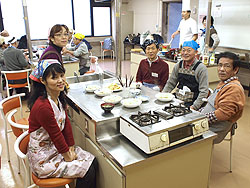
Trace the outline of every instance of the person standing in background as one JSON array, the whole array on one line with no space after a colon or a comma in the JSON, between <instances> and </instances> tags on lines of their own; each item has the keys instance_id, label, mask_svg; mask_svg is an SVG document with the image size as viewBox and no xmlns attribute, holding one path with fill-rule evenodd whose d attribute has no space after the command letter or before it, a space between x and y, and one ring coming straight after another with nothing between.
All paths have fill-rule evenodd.
<instances>
[{"instance_id":1,"label":"person standing in background","mask_svg":"<svg viewBox=\"0 0 250 188\"><path fill-rule=\"evenodd\" d=\"M193 19L190 17L191 13L190 6L189 4L185 3L185 1L183 1L182 12L182 19L177 30L171 35L171 38L175 38L176 35L180 34L180 39L179 46L181 47L185 41L189 41L193 40L196 41L198 37L198 35L197 22Z\"/></svg>"},{"instance_id":2,"label":"person standing in background","mask_svg":"<svg viewBox=\"0 0 250 188\"><path fill-rule=\"evenodd\" d=\"M80 75L82 75L89 71L91 63L90 60L88 48L84 41L83 40L85 36L84 35L80 33L76 33L74 36L73 41L75 45L74 47L70 47L66 48L63 49L63 53L67 53L78 58L79 58L80 61L79 65L79 69Z\"/></svg>"},{"instance_id":3,"label":"person standing in background","mask_svg":"<svg viewBox=\"0 0 250 188\"><path fill-rule=\"evenodd\" d=\"M213 53L215 49L216 49L220 42L220 40L216 30L215 29L213 23L214 25L214 20L212 16L211 17L210 34L208 47L208 52ZM208 17L204 16L202 22L202 23L204 27L204 29L199 29L203 32L202 33L201 37L199 41L200 41L200 46L201 44L200 51L202 53L204 53L205 44L206 32L206 18Z\"/></svg>"}]
</instances>

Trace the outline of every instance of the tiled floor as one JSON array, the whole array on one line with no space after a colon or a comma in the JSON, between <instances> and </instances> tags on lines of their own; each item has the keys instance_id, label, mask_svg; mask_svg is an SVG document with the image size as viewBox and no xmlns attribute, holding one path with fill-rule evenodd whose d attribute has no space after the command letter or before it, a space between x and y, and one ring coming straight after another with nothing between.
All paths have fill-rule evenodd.
<instances>
[{"instance_id":1,"label":"tiled floor","mask_svg":"<svg viewBox=\"0 0 250 188\"><path fill-rule=\"evenodd\" d=\"M250 122L250 98L246 98L246 103L244 112L242 118L238 122L238 128L234 137L233 146L233 172L229 174L229 142L224 141L220 144L214 146L214 149L212 162L210 184L210 188L249 188L250 182L250 148ZM23 173L19 174L17 172L17 159L13 147L15 139L12 133L8 135L10 142L11 162L7 162L6 149L5 147L3 122L0 118L0 142L3 146L2 159L2 166L0 172L0 188L23 188L23 179L24 175ZM111 61L106 58L104 64L101 60L99 63L102 68L110 71L115 72L115 61ZM123 61L122 64L122 76L125 76L125 74L130 74L129 61ZM24 102L24 111L26 111L26 102ZM27 112L24 112L25 116L29 116ZM195 161L192 161L194 164L195 166ZM247 95L247 91L245 94Z\"/></svg>"}]
</instances>

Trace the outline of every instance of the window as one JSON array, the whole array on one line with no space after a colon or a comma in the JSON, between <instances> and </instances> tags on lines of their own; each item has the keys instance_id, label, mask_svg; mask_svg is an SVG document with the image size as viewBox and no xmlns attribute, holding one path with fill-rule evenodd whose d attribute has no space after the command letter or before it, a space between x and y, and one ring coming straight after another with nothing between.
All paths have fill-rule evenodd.
<instances>
[{"instance_id":1,"label":"window","mask_svg":"<svg viewBox=\"0 0 250 188\"><path fill-rule=\"evenodd\" d=\"M94 36L100 36L111 35L111 31L110 26L111 25L110 18L110 7L93 7L94 29Z\"/></svg>"},{"instance_id":2,"label":"window","mask_svg":"<svg viewBox=\"0 0 250 188\"><path fill-rule=\"evenodd\" d=\"M93 0L42 0L27 0L27 5L30 31L31 39L47 39L49 30L53 25L58 24L64 24L71 28L75 29L76 32L80 32L86 36L104 36L111 35L111 4L106 2L98 3ZM3 18L0 22L3 22L4 27L10 34L19 38L26 33L25 30L25 26L23 17L23 13L22 0L1 0L1 11Z\"/></svg>"}]
</instances>

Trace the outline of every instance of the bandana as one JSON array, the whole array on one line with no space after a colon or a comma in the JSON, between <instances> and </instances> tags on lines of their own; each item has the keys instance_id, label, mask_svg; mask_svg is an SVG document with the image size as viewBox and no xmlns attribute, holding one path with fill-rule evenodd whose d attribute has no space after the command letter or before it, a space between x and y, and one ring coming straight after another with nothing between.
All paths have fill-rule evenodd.
<instances>
[{"instance_id":1,"label":"bandana","mask_svg":"<svg viewBox=\"0 0 250 188\"><path fill-rule=\"evenodd\" d=\"M42 77L46 69L51 65L57 63L61 65L61 64L58 60L54 59L44 59L46 60L39 61L37 66L32 72L29 77L34 81L41 83L40 78L41 77Z\"/></svg>"},{"instance_id":2,"label":"bandana","mask_svg":"<svg viewBox=\"0 0 250 188\"><path fill-rule=\"evenodd\" d=\"M185 41L182 46L183 47L190 47L197 51L197 50L199 47L199 45L193 40L191 41Z\"/></svg>"}]
</instances>

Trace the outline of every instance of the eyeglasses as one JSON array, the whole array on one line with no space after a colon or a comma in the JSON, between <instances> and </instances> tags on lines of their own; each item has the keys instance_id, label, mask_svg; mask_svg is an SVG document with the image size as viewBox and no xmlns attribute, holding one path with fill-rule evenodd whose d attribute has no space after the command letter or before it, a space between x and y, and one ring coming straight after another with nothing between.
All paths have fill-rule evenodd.
<instances>
[{"instance_id":1,"label":"eyeglasses","mask_svg":"<svg viewBox=\"0 0 250 188\"><path fill-rule=\"evenodd\" d=\"M219 62L218 67L220 70L223 66L224 69L228 70L232 68L232 65L230 64L224 64L220 63Z\"/></svg>"},{"instance_id":2,"label":"eyeglasses","mask_svg":"<svg viewBox=\"0 0 250 188\"><path fill-rule=\"evenodd\" d=\"M60 37L69 37L69 33L65 33L61 34L63 33L58 34L60 33L56 34L53 36Z\"/></svg>"}]
</instances>

